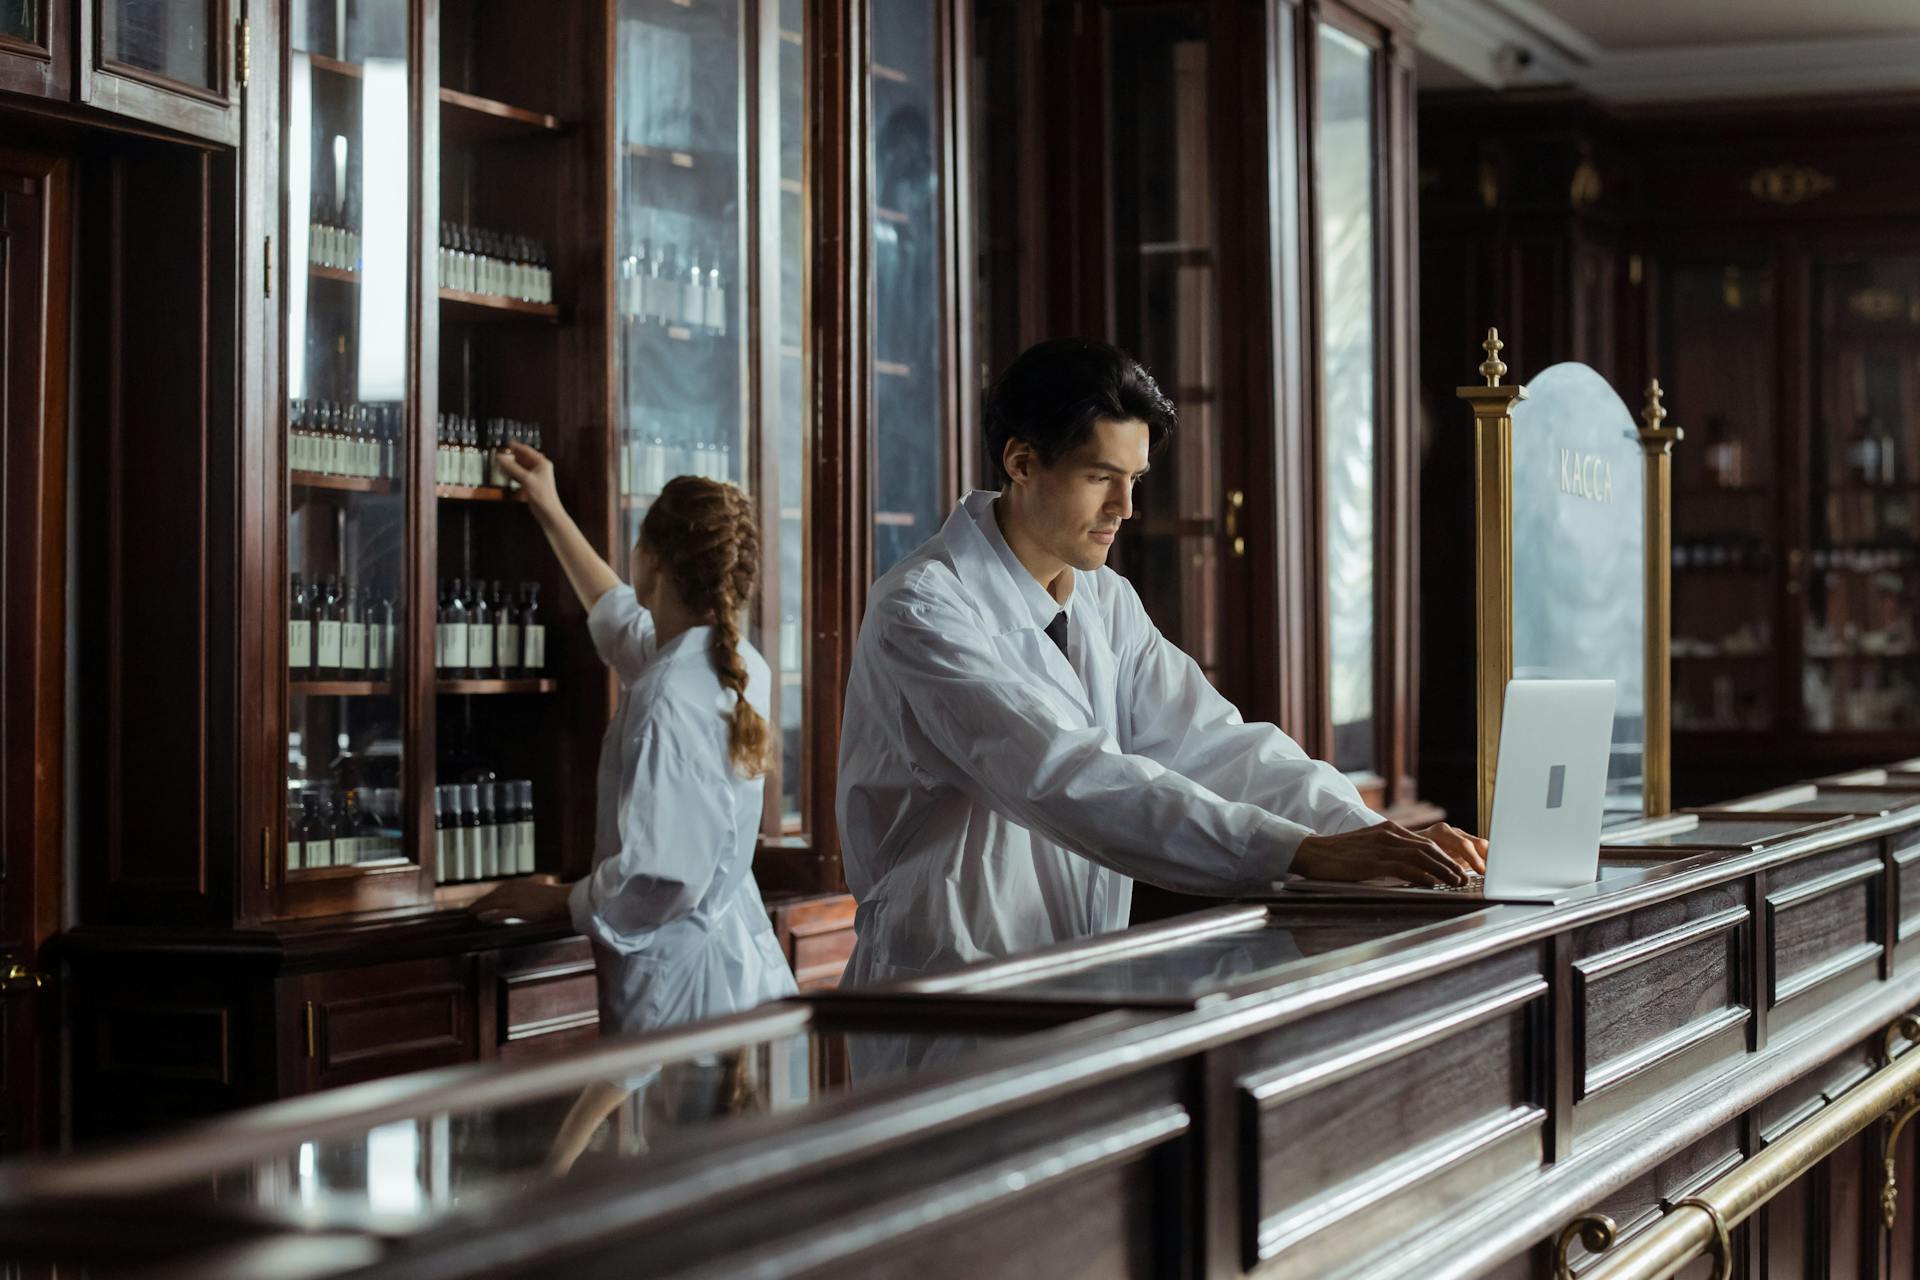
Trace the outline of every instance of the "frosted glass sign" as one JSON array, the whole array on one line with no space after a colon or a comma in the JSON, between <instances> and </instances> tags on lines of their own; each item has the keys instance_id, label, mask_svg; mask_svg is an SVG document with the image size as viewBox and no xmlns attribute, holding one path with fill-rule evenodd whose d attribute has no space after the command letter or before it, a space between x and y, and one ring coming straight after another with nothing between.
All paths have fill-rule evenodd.
<instances>
[{"instance_id":1,"label":"frosted glass sign","mask_svg":"<svg viewBox=\"0 0 1920 1280\"><path fill-rule=\"evenodd\" d=\"M1644 576L1642 455L1634 417L1606 380L1585 365L1563 362L1527 381L1528 398L1514 405L1512 431L1514 676L1521 678L1610 678L1616 682L1616 707L1608 785L1607 815L1639 814L1643 803L1644 704Z\"/></svg>"}]
</instances>

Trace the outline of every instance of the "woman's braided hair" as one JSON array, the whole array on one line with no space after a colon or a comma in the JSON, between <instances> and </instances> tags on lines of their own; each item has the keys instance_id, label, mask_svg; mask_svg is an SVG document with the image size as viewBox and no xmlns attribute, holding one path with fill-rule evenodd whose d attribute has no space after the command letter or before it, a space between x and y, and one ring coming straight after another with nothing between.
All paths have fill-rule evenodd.
<instances>
[{"instance_id":1,"label":"woman's braided hair","mask_svg":"<svg viewBox=\"0 0 1920 1280\"><path fill-rule=\"evenodd\" d=\"M768 723L747 701L748 673L738 651L743 613L755 592L761 547L755 511L748 497L734 485L699 477L680 476L667 483L644 517L639 542L691 610L706 617L714 628L710 656L722 685L736 693L729 740L729 756L736 771L747 779L763 775L770 765L771 741Z\"/></svg>"}]
</instances>

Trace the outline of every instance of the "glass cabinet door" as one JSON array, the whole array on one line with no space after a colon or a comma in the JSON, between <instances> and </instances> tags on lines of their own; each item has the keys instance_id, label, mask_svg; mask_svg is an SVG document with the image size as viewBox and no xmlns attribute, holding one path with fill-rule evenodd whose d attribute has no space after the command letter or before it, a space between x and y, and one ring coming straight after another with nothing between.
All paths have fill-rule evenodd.
<instances>
[{"instance_id":1,"label":"glass cabinet door","mask_svg":"<svg viewBox=\"0 0 1920 1280\"><path fill-rule=\"evenodd\" d=\"M1675 731L1742 732L1769 730L1775 723L1776 640L1773 623L1777 503L1774 464L1777 434L1772 383L1755 372L1773 366L1776 338L1774 272L1766 261L1681 261L1668 267L1663 330L1667 337L1659 372L1671 405L1684 414L1689 438L1674 452L1672 552L1672 726Z\"/></svg>"},{"instance_id":2,"label":"glass cabinet door","mask_svg":"<svg viewBox=\"0 0 1920 1280\"><path fill-rule=\"evenodd\" d=\"M943 285L943 239L940 114L940 0L886 0L871 5L871 133L874 370L871 475L873 572L877 577L937 531L955 498L944 338L948 300Z\"/></svg>"},{"instance_id":3,"label":"glass cabinet door","mask_svg":"<svg viewBox=\"0 0 1920 1280\"><path fill-rule=\"evenodd\" d=\"M1920 599L1920 258L1907 255L1815 263L1813 278L1815 431L1808 459L1810 527L1805 555L1800 689L1805 727L1815 733L1910 731L1915 728L1920 662L1914 619Z\"/></svg>"},{"instance_id":4,"label":"glass cabinet door","mask_svg":"<svg viewBox=\"0 0 1920 1280\"><path fill-rule=\"evenodd\" d=\"M1376 480L1379 464L1377 407L1379 356L1376 266L1378 260L1377 191L1378 123L1375 118L1376 54L1368 45L1337 27L1323 23L1318 30L1318 134L1315 145L1320 217L1318 289L1322 331L1324 528L1329 708L1333 734L1331 761L1343 771L1373 773L1380 769L1376 723Z\"/></svg>"},{"instance_id":5,"label":"glass cabinet door","mask_svg":"<svg viewBox=\"0 0 1920 1280\"><path fill-rule=\"evenodd\" d=\"M71 52L68 44L69 6L56 0L0 0L0 90L62 99L68 95Z\"/></svg>"},{"instance_id":6,"label":"glass cabinet door","mask_svg":"<svg viewBox=\"0 0 1920 1280\"><path fill-rule=\"evenodd\" d=\"M1133 582L1156 625L1215 681L1220 676L1223 482L1216 401L1219 365L1217 251L1208 101L1209 45L1205 13L1192 6L1115 7L1110 11L1111 57L1113 272L1116 341L1148 369L1177 406L1180 425L1135 492L1136 517L1121 529L1110 563Z\"/></svg>"},{"instance_id":7,"label":"glass cabinet door","mask_svg":"<svg viewBox=\"0 0 1920 1280\"><path fill-rule=\"evenodd\" d=\"M755 499L761 525L761 584L746 633L773 669L771 720L781 728L777 788L770 784L763 834L798 833L805 800L806 470L805 38L802 0L752 6L621 0L617 21L616 128L616 479L621 557L633 548L647 510L667 480L687 473L738 484Z\"/></svg>"},{"instance_id":8,"label":"glass cabinet door","mask_svg":"<svg viewBox=\"0 0 1920 1280\"><path fill-rule=\"evenodd\" d=\"M409 530L406 516L410 255L409 25L406 0L349 0L292 27L284 120L284 453L286 472L286 802L282 867L287 883L407 867L415 853L407 838L405 780ZM336 14L346 19L346 36L331 25Z\"/></svg>"},{"instance_id":9,"label":"glass cabinet door","mask_svg":"<svg viewBox=\"0 0 1920 1280\"><path fill-rule=\"evenodd\" d=\"M136 72L210 94L221 89L219 54L227 5L221 0L105 0L97 6L101 65Z\"/></svg>"},{"instance_id":10,"label":"glass cabinet door","mask_svg":"<svg viewBox=\"0 0 1920 1280\"><path fill-rule=\"evenodd\" d=\"M80 99L97 107L231 145L239 141L238 114L241 41L234 0L89 0L79 8L78 42L85 54L79 59ZM342 0L293 0L289 7L295 42L302 39L311 13L324 9L331 16L341 9Z\"/></svg>"}]
</instances>

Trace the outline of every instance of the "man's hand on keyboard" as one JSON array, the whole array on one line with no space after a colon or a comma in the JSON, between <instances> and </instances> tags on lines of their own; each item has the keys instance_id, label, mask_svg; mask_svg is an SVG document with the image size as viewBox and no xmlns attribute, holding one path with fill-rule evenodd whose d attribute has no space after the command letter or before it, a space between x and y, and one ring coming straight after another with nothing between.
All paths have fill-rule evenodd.
<instances>
[{"instance_id":1,"label":"man's hand on keyboard","mask_svg":"<svg viewBox=\"0 0 1920 1280\"><path fill-rule=\"evenodd\" d=\"M1483 872L1485 843L1442 822L1416 832L1391 821L1337 835L1313 835L1301 841L1289 870L1312 879L1355 881L1394 876L1413 885L1463 885L1471 873Z\"/></svg>"}]
</instances>

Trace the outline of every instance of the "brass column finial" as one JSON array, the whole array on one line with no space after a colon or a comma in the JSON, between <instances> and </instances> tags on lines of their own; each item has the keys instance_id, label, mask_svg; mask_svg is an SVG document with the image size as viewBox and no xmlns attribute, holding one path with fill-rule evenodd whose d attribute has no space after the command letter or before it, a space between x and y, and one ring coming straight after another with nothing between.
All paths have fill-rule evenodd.
<instances>
[{"instance_id":1,"label":"brass column finial","mask_svg":"<svg viewBox=\"0 0 1920 1280\"><path fill-rule=\"evenodd\" d=\"M1658 430L1667 413L1662 403L1663 392L1657 378L1650 381L1646 394L1646 403L1641 415L1648 429Z\"/></svg>"},{"instance_id":2,"label":"brass column finial","mask_svg":"<svg viewBox=\"0 0 1920 1280\"><path fill-rule=\"evenodd\" d=\"M1479 367L1479 371L1486 380L1486 386L1497 387L1501 385L1501 379L1508 370L1507 365L1500 360L1499 353L1506 345L1499 339L1497 329L1490 326L1487 337L1482 345L1487 354L1487 358Z\"/></svg>"}]
</instances>

